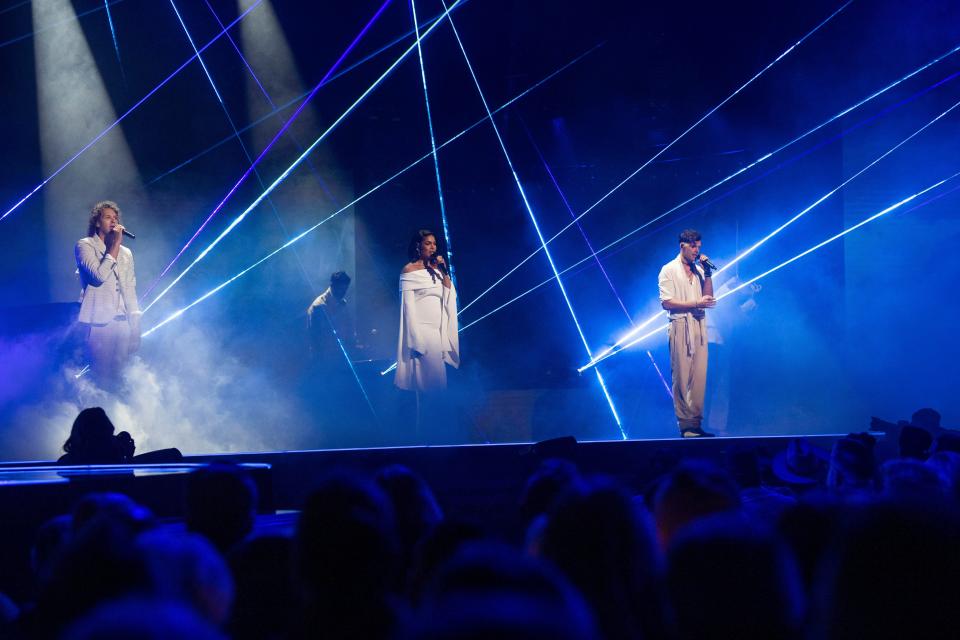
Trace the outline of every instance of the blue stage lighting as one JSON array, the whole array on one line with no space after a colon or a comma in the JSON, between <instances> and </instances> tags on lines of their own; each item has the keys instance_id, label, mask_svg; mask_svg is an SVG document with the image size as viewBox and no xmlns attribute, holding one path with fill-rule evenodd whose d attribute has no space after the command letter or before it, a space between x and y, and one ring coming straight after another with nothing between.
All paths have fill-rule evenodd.
<instances>
[{"instance_id":1,"label":"blue stage lighting","mask_svg":"<svg viewBox=\"0 0 960 640\"><path fill-rule=\"evenodd\" d=\"M189 309L210 297L244 275L283 251L311 233L330 220L359 202L430 157L428 152L388 178L368 190L353 200L307 229L276 249L184 307L169 316L163 321L141 335L146 336L162 326L179 317ZM560 67L509 100L492 112L495 114L507 108L537 88L556 76L594 51L601 45L597 45L586 51ZM440 149L454 142L488 120L485 116L449 139L437 148Z\"/></svg>"},{"instance_id":2,"label":"blue stage lighting","mask_svg":"<svg viewBox=\"0 0 960 640\"><path fill-rule=\"evenodd\" d=\"M35 194L79 157L118 125L135 110L164 86L192 62L198 56L194 54L125 112L72 156L57 169L48 176L0 216L0 221L6 218ZM262 0L256 0L253 5L241 14L198 51L202 52L212 45L230 29L258 6Z\"/></svg>"},{"instance_id":3,"label":"blue stage lighting","mask_svg":"<svg viewBox=\"0 0 960 640\"><path fill-rule=\"evenodd\" d=\"M740 253L715 272L719 274L733 266L825 201L847 185L947 115L959 106L960 102L957 102L876 158L805 208L758 241ZM599 362L608 354L636 336L639 331L651 321L665 313L661 311L653 316L640 327L634 327L612 345L606 349L593 360Z\"/></svg>"},{"instance_id":4,"label":"blue stage lighting","mask_svg":"<svg viewBox=\"0 0 960 640\"><path fill-rule=\"evenodd\" d=\"M415 0L410 0L413 21L416 38L418 55L424 94L429 133L437 186L441 219L446 247L446 259L451 279L456 284L454 265L452 259L453 253L443 194L436 144L423 56L416 10Z\"/></svg>"},{"instance_id":5,"label":"blue stage lighting","mask_svg":"<svg viewBox=\"0 0 960 640\"><path fill-rule=\"evenodd\" d=\"M199 235L207 225L251 174L259 163L289 128L306 107L311 100L381 15L392 0L385 0L378 10L331 67L300 105L288 121L284 123L277 133L246 170L185 244L161 272L140 298L145 300L148 295ZM328 133L382 80L384 76L380 77L372 87L323 133L265 192L240 216L182 272L175 278L174 282L161 292L143 311L146 311L161 298L224 237L285 178Z\"/></svg>"},{"instance_id":6,"label":"blue stage lighting","mask_svg":"<svg viewBox=\"0 0 960 640\"><path fill-rule=\"evenodd\" d=\"M106 13L114 47L121 73L124 74L121 56L119 49L118 41L110 9L110 4L109 0L104 0L104 6Z\"/></svg>"},{"instance_id":7,"label":"blue stage lighting","mask_svg":"<svg viewBox=\"0 0 960 640\"><path fill-rule=\"evenodd\" d=\"M593 259L595 255L609 251L615 246L623 242L651 224L670 214L778 153L877 97L885 93L903 82L935 64L960 51L960 45L934 59L833 116L810 130L763 156L653 219L637 227L602 247L598 251L587 256L564 268L560 273L563 275ZM554 279L548 278L498 306L474 320L460 327L462 331L511 305L524 297L549 284ZM953 74L897 104L903 104L954 78L958 74ZM461 309L461 313L478 300L479 296ZM876 115L853 126L851 130L876 117Z\"/></svg>"},{"instance_id":8,"label":"blue stage lighting","mask_svg":"<svg viewBox=\"0 0 960 640\"><path fill-rule=\"evenodd\" d=\"M547 245L554 240L607 199L708 118L785 57L798 46L815 33L851 4L854 0L849 0L782 53L738 88L726 98L707 112L672 141L666 145L649 159L576 217L548 240ZM546 247L539 247L498 279L463 308L463 312L479 300L513 273ZM745 167L739 173L750 167Z\"/></svg>"},{"instance_id":9,"label":"blue stage lighting","mask_svg":"<svg viewBox=\"0 0 960 640\"><path fill-rule=\"evenodd\" d=\"M480 85L451 15L448 10L446 15L454 35L484 107L489 121L498 141L520 196L531 220L535 231L542 244L545 254L556 279L557 283L588 357L592 358L592 352L563 283L535 216L524 190L484 94ZM627 436L611 396L601 375L597 370L597 377L601 388L622 438L627 440ZM443 7L447 7L445 0L441 0Z\"/></svg>"},{"instance_id":10,"label":"blue stage lighting","mask_svg":"<svg viewBox=\"0 0 960 640\"><path fill-rule=\"evenodd\" d=\"M771 268L731 289L717 298L718 302L723 299L749 286L804 257L889 213L898 209L902 206L960 176L959 171L895 203L849 227L825 240L809 248L789 259ZM650 337L665 330L667 325L663 325L624 344L617 349L606 353L593 359L578 369L580 373L594 367L602 361L636 345Z\"/></svg>"}]
</instances>

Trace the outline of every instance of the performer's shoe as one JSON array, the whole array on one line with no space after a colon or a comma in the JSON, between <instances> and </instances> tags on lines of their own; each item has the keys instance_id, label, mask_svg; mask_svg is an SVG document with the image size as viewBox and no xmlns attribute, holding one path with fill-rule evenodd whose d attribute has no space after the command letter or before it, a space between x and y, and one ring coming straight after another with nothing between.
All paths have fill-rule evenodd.
<instances>
[{"instance_id":1,"label":"performer's shoe","mask_svg":"<svg viewBox=\"0 0 960 640\"><path fill-rule=\"evenodd\" d=\"M703 431L702 427L686 427L681 430L681 437L684 438L711 437L715 437L715 434Z\"/></svg>"}]
</instances>

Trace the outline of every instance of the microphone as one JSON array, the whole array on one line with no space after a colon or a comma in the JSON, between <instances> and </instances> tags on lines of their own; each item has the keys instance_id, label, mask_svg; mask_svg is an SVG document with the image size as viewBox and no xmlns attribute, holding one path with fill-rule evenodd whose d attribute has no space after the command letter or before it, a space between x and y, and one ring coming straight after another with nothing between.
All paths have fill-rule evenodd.
<instances>
[{"instance_id":1,"label":"microphone","mask_svg":"<svg viewBox=\"0 0 960 640\"><path fill-rule=\"evenodd\" d=\"M708 258L701 256L700 258L700 262L707 267L712 271L719 270Z\"/></svg>"},{"instance_id":2,"label":"microphone","mask_svg":"<svg viewBox=\"0 0 960 640\"><path fill-rule=\"evenodd\" d=\"M131 239L136 239L136 235L129 231L125 228L122 229L122 234L127 237Z\"/></svg>"}]
</instances>

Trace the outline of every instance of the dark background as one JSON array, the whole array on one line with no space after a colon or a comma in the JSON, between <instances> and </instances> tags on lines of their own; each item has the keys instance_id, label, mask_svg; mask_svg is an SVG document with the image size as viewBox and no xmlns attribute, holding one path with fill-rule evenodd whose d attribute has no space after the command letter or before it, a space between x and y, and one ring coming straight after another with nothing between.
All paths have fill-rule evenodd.
<instances>
[{"instance_id":1,"label":"dark background","mask_svg":"<svg viewBox=\"0 0 960 640\"><path fill-rule=\"evenodd\" d=\"M250 164L223 112L241 129L247 152L257 155L299 103L271 113L231 44L223 37L202 55L224 101L221 106L196 60L129 115L102 143L128 146L132 166L114 166L117 154L84 155L1 222L0 285L5 330L0 401L0 458L53 455L78 407L97 401L145 444L195 451L535 439L566 433L593 439L672 437L672 406L653 364L670 380L666 341L660 334L600 365L623 423L618 430L592 372L575 373L588 358L556 283L543 286L461 333L462 361L445 398L429 400L430 424L411 434L411 398L395 391L383 371L394 356L398 306L396 282L410 234L420 227L442 233L433 162L424 161L146 338L126 397L77 386L63 365L63 303L75 300L71 252L96 198L116 198L138 239L132 243L142 294ZM496 122L544 236L553 237L572 217L590 206L834 11L838 2L604 3L468 0L452 14L488 104L496 108L580 55L590 53L497 115ZM960 423L952 364L955 360L957 197L955 180L760 281L761 291L732 297L714 313L723 345L713 350L708 386L727 406L727 435L843 432L867 428L870 414L898 420L924 405L939 408L948 427ZM855 1L581 220L549 246L555 264L562 269L590 255L583 233L595 249L604 246L959 44L960 8L954 2ZM944 60L601 254L605 274L590 260L563 277L590 348L597 351L658 310L656 272L676 254L676 233L693 226L704 234L704 251L722 265L960 100L958 53ZM193 53L169 1L122 0L110 6L117 47L101 2L64 2L81 18L70 25L37 25L30 3L0 5L1 204L4 212L71 156L44 149L40 100L52 100L82 120L84 99L51 83L37 65L37 40L79 25L114 112L124 113ZM307 161L143 318L148 329L388 178L431 150L416 51L329 135ZM484 122L438 152L461 310L540 244L492 129ZM742 282L892 204L960 170L957 111L951 112L731 269ZM279 44L290 48L297 82L273 87L278 105L313 88L380 5L376 2L313 3L272 1L283 38L245 39L239 25L230 31L239 49L273 61ZM341 70L404 38L321 88L294 128L258 167L264 185L274 181L412 42L410 4L394 1L343 63ZM349 271L361 350L351 351L369 406L347 370L328 376L306 362L303 311L336 268ZM422 42L436 142L446 141L486 115L448 23ZM461 314L462 326L552 277L543 251ZM154 292L159 291L263 191L253 176L242 185ZM220 31L212 11L226 24L241 12L234 2L189 0L176 5L200 46ZM57 184L95 184L123 169L137 178L119 193L47 195ZM440 1L416 4L421 24L443 11Z\"/></svg>"}]
</instances>

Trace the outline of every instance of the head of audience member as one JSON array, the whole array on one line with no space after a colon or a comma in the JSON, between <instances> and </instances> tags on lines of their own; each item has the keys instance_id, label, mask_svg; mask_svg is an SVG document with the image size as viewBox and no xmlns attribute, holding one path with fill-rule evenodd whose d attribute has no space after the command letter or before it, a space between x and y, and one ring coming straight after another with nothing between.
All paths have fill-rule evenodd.
<instances>
[{"instance_id":1,"label":"head of audience member","mask_svg":"<svg viewBox=\"0 0 960 640\"><path fill-rule=\"evenodd\" d=\"M422 478L407 467L400 465L392 465L380 470L375 477L375 482L385 494L392 505L403 564L405 570L409 567L415 547L420 540L431 531L442 518L442 513L430 488Z\"/></svg>"},{"instance_id":2,"label":"head of audience member","mask_svg":"<svg viewBox=\"0 0 960 640\"><path fill-rule=\"evenodd\" d=\"M944 431L937 436L933 447L932 452L941 452L946 451L960 454L960 432L954 431Z\"/></svg>"},{"instance_id":3,"label":"head of audience member","mask_svg":"<svg viewBox=\"0 0 960 640\"><path fill-rule=\"evenodd\" d=\"M573 639L597 637L589 610L579 593L552 567L507 545L489 541L465 544L431 581L416 620L402 637L419 639L488 638L550 638Z\"/></svg>"},{"instance_id":4,"label":"head of audience member","mask_svg":"<svg viewBox=\"0 0 960 640\"><path fill-rule=\"evenodd\" d=\"M122 449L114 436L115 427L101 407L93 407L82 410L73 422L70 435L63 445L63 449L66 453L58 461L63 464L118 464L124 461Z\"/></svg>"},{"instance_id":5,"label":"head of audience member","mask_svg":"<svg viewBox=\"0 0 960 640\"><path fill-rule=\"evenodd\" d=\"M898 440L899 452L900 457L921 460L925 460L929 454L933 441L931 434L925 429L911 425L904 425L901 429Z\"/></svg>"},{"instance_id":6,"label":"head of audience member","mask_svg":"<svg viewBox=\"0 0 960 640\"><path fill-rule=\"evenodd\" d=\"M131 518L117 516L116 511L108 510L92 518L76 529L68 542L53 560L46 581L41 585L36 607L25 623L28 636L45 637L57 636L65 626L83 616L97 606L112 599L149 594L154 588L145 558L134 542L139 530L131 525Z\"/></svg>"},{"instance_id":7,"label":"head of audience member","mask_svg":"<svg viewBox=\"0 0 960 640\"><path fill-rule=\"evenodd\" d=\"M414 605L419 602L428 584L432 582L438 571L467 544L483 540L485 536L484 528L479 524L468 520L445 518L436 525L419 543L415 549L411 568L408 575L407 591Z\"/></svg>"},{"instance_id":8,"label":"head of audience member","mask_svg":"<svg viewBox=\"0 0 960 640\"><path fill-rule=\"evenodd\" d=\"M121 599L103 604L69 627L62 636L63 640L225 640L225 636L220 633L207 621L201 618L194 610L179 602L142 597Z\"/></svg>"},{"instance_id":9,"label":"head of audience member","mask_svg":"<svg viewBox=\"0 0 960 640\"><path fill-rule=\"evenodd\" d=\"M723 514L698 521L677 534L668 551L667 574L668 592L675 618L677 637L681 640L799 638L803 609L803 592L797 567L789 549L764 527L758 527L736 514Z\"/></svg>"},{"instance_id":10,"label":"head of audience member","mask_svg":"<svg viewBox=\"0 0 960 640\"><path fill-rule=\"evenodd\" d=\"M592 479L580 483L559 499L547 516L540 547L542 556L552 562L581 592L593 611L599 629L606 638L629 638L646 635L657 635L662 631L661 570L661 560L652 527L645 509L610 480Z\"/></svg>"},{"instance_id":11,"label":"head of audience member","mask_svg":"<svg viewBox=\"0 0 960 640\"><path fill-rule=\"evenodd\" d=\"M331 274L330 279L330 289L333 296L337 301L344 299L351 283L351 277L344 271L338 271Z\"/></svg>"},{"instance_id":12,"label":"head of audience member","mask_svg":"<svg viewBox=\"0 0 960 640\"><path fill-rule=\"evenodd\" d=\"M654 499L653 513L655 520L658 539L662 548L666 549L674 535L684 527L701 518L715 514L736 509L740 506L739 490L729 475L722 469L704 461L690 460L681 463L677 468L665 476L658 485Z\"/></svg>"},{"instance_id":13,"label":"head of audience member","mask_svg":"<svg viewBox=\"0 0 960 640\"><path fill-rule=\"evenodd\" d=\"M344 473L336 473L324 479L309 496L301 512L295 538L295 564L298 582L307 603L305 625L322 625L328 638L349 636L375 638L387 637L396 621L398 613L393 606L392 597L400 583L398 546L391 507L382 490L369 480Z\"/></svg>"},{"instance_id":14,"label":"head of audience member","mask_svg":"<svg viewBox=\"0 0 960 640\"><path fill-rule=\"evenodd\" d=\"M807 494L802 501L784 511L776 523L776 528L781 537L790 548L796 561L807 593L812 591L819 566L833 539L846 509L842 502L833 494Z\"/></svg>"},{"instance_id":15,"label":"head of audience member","mask_svg":"<svg viewBox=\"0 0 960 640\"><path fill-rule=\"evenodd\" d=\"M938 433L941 429L941 414L934 409L930 408L923 408L914 412L911 417L910 423L911 425L925 430L931 433Z\"/></svg>"},{"instance_id":16,"label":"head of audience member","mask_svg":"<svg viewBox=\"0 0 960 640\"><path fill-rule=\"evenodd\" d=\"M547 513L559 497L579 481L580 477L577 467L573 463L566 460L553 458L544 460L527 481L520 498L520 512L524 527L528 527L539 517Z\"/></svg>"},{"instance_id":17,"label":"head of audience member","mask_svg":"<svg viewBox=\"0 0 960 640\"><path fill-rule=\"evenodd\" d=\"M778 481L796 491L804 491L815 488L825 482L828 468L829 453L821 448L814 445L806 438L793 438L788 443L786 448L775 456L772 465L772 472Z\"/></svg>"},{"instance_id":18,"label":"head of audience member","mask_svg":"<svg viewBox=\"0 0 960 640\"><path fill-rule=\"evenodd\" d=\"M824 561L820 587L817 592L811 637L833 640L868 638L929 638L949 636L956 623L956 584L960 569L960 526L955 511L938 507L926 502L898 501L865 505L852 512L852 519L841 532L835 545Z\"/></svg>"},{"instance_id":19,"label":"head of audience member","mask_svg":"<svg viewBox=\"0 0 960 640\"><path fill-rule=\"evenodd\" d=\"M847 493L868 492L873 489L875 482L875 459L873 450L869 443L858 437L852 435L839 439L834 445L831 455L827 481L828 488L839 493Z\"/></svg>"},{"instance_id":20,"label":"head of audience member","mask_svg":"<svg viewBox=\"0 0 960 640\"><path fill-rule=\"evenodd\" d=\"M31 567L33 572L35 584L45 583L49 579L50 570L55 558L60 554L72 536L73 528L72 516L64 514L54 517L42 524L38 530L31 548Z\"/></svg>"},{"instance_id":21,"label":"head of audience member","mask_svg":"<svg viewBox=\"0 0 960 640\"><path fill-rule=\"evenodd\" d=\"M925 500L944 500L948 498L950 493L950 482L948 478L940 469L915 459L897 459L886 461L880 468L879 478L882 493L888 497Z\"/></svg>"},{"instance_id":22,"label":"head of audience member","mask_svg":"<svg viewBox=\"0 0 960 640\"><path fill-rule=\"evenodd\" d=\"M230 637L236 640L259 640L263 638L289 638L293 633L298 601L293 586L293 543L289 537L281 535L259 535L243 542L232 551L228 559L235 582L236 596L227 627Z\"/></svg>"},{"instance_id":23,"label":"head of audience member","mask_svg":"<svg viewBox=\"0 0 960 640\"><path fill-rule=\"evenodd\" d=\"M932 455L926 460L926 464L936 469L947 479L949 487L949 497L955 504L960 503L960 454L948 451L942 451Z\"/></svg>"},{"instance_id":24,"label":"head of audience member","mask_svg":"<svg viewBox=\"0 0 960 640\"><path fill-rule=\"evenodd\" d=\"M156 530L142 535L138 538L137 543L147 561L147 565L153 582L156 594L163 599L178 601L190 606L201 616L215 626L219 627L225 623L233 601L234 587L230 571L221 555L204 536L187 532L173 532Z\"/></svg>"},{"instance_id":25,"label":"head of audience member","mask_svg":"<svg viewBox=\"0 0 960 640\"><path fill-rule=\"evenodd\" d=\"M91 523L106 520L124 527L130 531L132 536L148 530L155 526L155 519L150 510L140 505L124 494L104 492L86 494L75 506L72 512L71 522L74 532L80 532Z\"/></svg>"},{"instance_id":26,"label":"head of audience member","mask_svg":"<svg viewBox=\"0 0 960 640\"><path fill-rule=\"evenodd\" d=\"M218 550L225 553L249 535L253 528L257 509L257 489L252 479L244 469L232 464L216 463L192 472L186 481L186 520L187 530L206 536Z\"/></svg>"}]
</instances>

